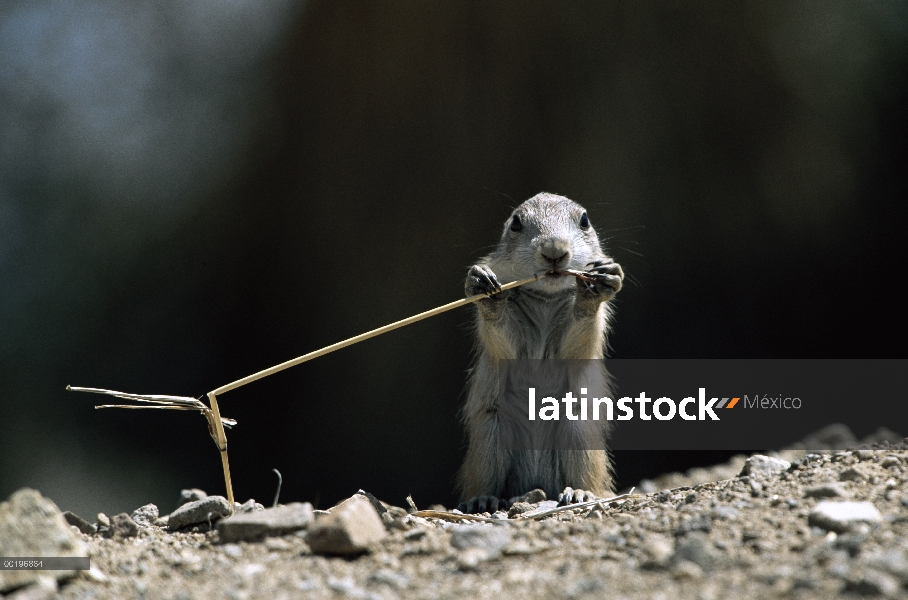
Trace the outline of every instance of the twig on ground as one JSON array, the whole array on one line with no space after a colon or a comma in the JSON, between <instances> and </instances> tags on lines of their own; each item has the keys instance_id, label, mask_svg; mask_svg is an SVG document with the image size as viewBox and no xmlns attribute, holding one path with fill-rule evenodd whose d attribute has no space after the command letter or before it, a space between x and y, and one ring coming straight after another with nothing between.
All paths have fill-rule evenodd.
<instances>
[{"instance_id":1,"label":"twig on ground","mask_svg":"<svg viewBox=\"0 0 908 600\"><path fill-rule=\"evenodd\" d=\"M550 510L524 517L520 514L517 518L537 520L551 515L576 509L590 507L598 505L604 509L606 504L616 501L625 499L631 496L635 488L632 488L628 493L605 499L600 499L558 507Z\"/></svg>"}]
</instances>

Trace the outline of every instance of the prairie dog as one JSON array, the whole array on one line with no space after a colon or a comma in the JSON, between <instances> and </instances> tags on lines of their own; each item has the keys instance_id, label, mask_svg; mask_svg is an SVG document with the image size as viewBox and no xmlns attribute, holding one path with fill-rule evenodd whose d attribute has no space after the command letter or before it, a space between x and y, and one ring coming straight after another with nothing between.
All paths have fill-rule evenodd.
<instances>
[{"instance_id":1,"label":"prairie dog","mask_svg":"<svg viewBox=\"0 0 908 600\"><path fill-rule=\"evenodd\" d=\"M466 458L457 478L463 502L459 508L465 512L486 512L508 507L509 499L541 487L550 499L556 497L563 503L583 501L613 493L611 467L607 450L533 451L510 451L500 448L498 401L498 359L603 359L612 310L608 302L621 288L624 275L621 267L605 254L584 208L565 197L542 192L518 206L506 222L497 249L470 268L464 287L468 296L484 293L491 296L476 302L475 331L476 340L475 359L467 382L467 396L462 413L468 440ZM536 282L500 293L501 284L555 269L571 269L590 272L595 279L591 284L565 274L548 274ZM592 435L607 436L607 422L601 423Z\"/></svg>"}]
</instances>

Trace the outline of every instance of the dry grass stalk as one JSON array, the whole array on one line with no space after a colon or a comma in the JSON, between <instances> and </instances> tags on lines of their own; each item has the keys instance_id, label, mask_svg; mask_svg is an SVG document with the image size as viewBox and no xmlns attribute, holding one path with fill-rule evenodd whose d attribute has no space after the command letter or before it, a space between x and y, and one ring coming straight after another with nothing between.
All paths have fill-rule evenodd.
<instances>
[{"instance_id":1,"label":"dry grass stalk","mask_svg":"<svg viewBox=\"0 0 908 600\"><path fill-rule=\"evenodd\" d=\"M393 330L468 304L487 297L484 293L453 302L370 331L263 370L218 388L208 393L210 408L196 398L176 396L129 394L115 391L92 388L83 388L67 386L67 390L106 394L125 399L152 404L149 406L125 405L103 405L95 408L160 409L175 410L196 410L205 415L209 426L209 431L221 454L222 464L229 503L233 506L234 498L227 454L227 443L224 426L230 427L237 422L221 417L216 396L291 367ZM546 273L539 273L530 278L512 282L501 286L501 292L537 281ZM572 275L586 281L591 280L587 273L571 270L558 270L563 274Z\"/></svg>"},{"instance_id":2,"label":"dry grass stalk","mask_svg":"<svg viewBox=\"0 0 908 600\"><path fill-rule=\"evenodd\" d=\"M534 520L538 520L558 513L596 506L598 506L604 510L606 504L628 498L633 494L635 488L631 488L630 492L610 498L604 499L600 499L579 503L562 506L526 517L519 516L518 518L524 518Z\"/></svg>"}]
</instances>

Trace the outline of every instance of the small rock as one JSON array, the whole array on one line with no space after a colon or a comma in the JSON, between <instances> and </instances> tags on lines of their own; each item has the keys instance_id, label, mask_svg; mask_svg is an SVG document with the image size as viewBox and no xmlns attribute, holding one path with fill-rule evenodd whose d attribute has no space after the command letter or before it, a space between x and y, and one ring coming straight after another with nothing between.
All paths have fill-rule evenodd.
<instances>
[{"instance_id":1,"label":"small rock","mask_svg":"<svg viewBox=\"0 0 908 600\"><path fill-rule=\"evenodd\" d=\"M867 449L861 449L856 452L856 456L857 456L859 460L865 461L872 460L877 456L877 453L871 450Z\"/></svg>"},{"instance_id":2,"label":"small rock","mask_svg":"<svg viewBox=\"0 0 908 600\"><path fill-rule=\"evenodd\" d=\"M355 495L332 508L327 514L319 514L309 528L306 540L313 553L325 555L346 555L357 554L367 551L371 546L385 537L386 531L381 519L375 509L367 498L361 495Z\"/></svg>"},{"instance_id":3,"label":"small rock","mask_svg":"<svg viewBox=\"0 0 908 600\"><path fill-rule=\"evenodd\" d=\"M675 549L671 561L674 566L683 561L689 561L696 564L705 571L709 571L715 568L720 562L720 556L714 548L713 548L704 534L698 532L684 537L678 540L675 545Z\"/></svg>"},{"instance_id":4,"label":"small rock","mask_svg":"<svg viewBox=\"0 0 908 600\"><path fill-rule=\"evenodd\" d=\"M696 492L691 492L691 493L687 495L684 499L684 503L686 504L690 504L696 502L698 498L698 496Z\"/></svg>"},{"instance_id":5,"label":"small rock","mask_svg":"<svg viewBox=\"0 0 908 600\"><path fill-rule=\"evenodd\" d=\"M717 518L724 520L732 520L738 517L739 511L733 507L727 506L721 505L723 506L718 506L712 510L712 514Z\"/></svg>"},{"instance_id":6,"label":"small rock","mask_svg":"<svg viewBox=\"0 0 908 600\"><path fill-rule=\"evenodd\" d=\"M671 571L674 578L678 580L701 580L704 576L704 570L700 565L688 560L680 560L672 566Z\"/></svg>"},{"instance_id":7,"label":"small rock","mask_svg":"<svg viewBox=\"0 0 908 600\"><path fill-rule=\"evenodd\" d=\"M111 525L109 517L104 513L98 513L96 518L98 531L102 531L104 529L108 529Z\"/></svg>"},{"instance_id":8,"label":"small rock","mask_svg":"<svg viewBox=\"0 0 908 600\"><path fill-rule=\"evenodd\" d=\"M484 550L490 559L498 556L511 539L511 532L509 528L501 526L473 525L459 525L452 528L451 545L458 549L463 550L470 548L479 548Z\"/></svg>"},{"instance_id":9,"label":"small rock","mask_svg":"<svg viewBox=\"0 0 908 600\"><path fill-rule=\"evenodd\" d=\"M648 540L643 549L645 553L649 556L649 560L643 563L643 568L664 568L668 565L673 554L673 547L670 541L661 537Z\"/></svg>"},{"instance_id":10,"label":"small rock","mask_svg":"<svg viewBox=\"0 0 908 600\"><path fill-rule=\"evenodd\" d=\"M747 458L740 474L739 475L766 478L776 476L790 469L791 463L783 460L763 455L755 455Z\"/></svg>"},{"instance_id":11,"label":"small rock","mask_svg":"<svg viewBox=\"0 0 908 600\"><path fill-rule=\"evenodd\" d=\"M875 523L881 521L881 514L871 502L845 502L825 501L819 503L810 513L808 519L809 524L830 531L842 533L848 531L858 523Z\"/></svg>"},{"instance_id":12,"label":"small rock","mask_svg":"<svg viewBox=\"0 0 908 600\"><path fill-rule=\"evenodd\" d=\"M202 499L185 503L168 516L168 529L174 531L194 525L212 523L231 514L232 510L226 498L219 496L210 496Z\"/></svg>"},{"instance_id":13,"label":"small rock","mask_svg":"<svg viewBox=\"0 0 908 600\"><path fill-rule=\"evenodd\" d=\"M124 538L135 537L138 535L139 527L135 521L126 513L121 513L114 516L110 519L111 526L102 534L107 538Z\"/></svg>"},{"instance_id":14,"label":"small rock","mask_svg":"<svg viewBox=\"0 0 908 600\"><path fill-rule=\"evenodd\" d=\"M405 532L403 536L405 540L412 541L416 541L422 539L426 534L427 530L424 528L416 528Z\"/></svg>"},{"instance_id":15,"label":"small rock","mask_svg":"<svg viewBox=\"0 0 908 600\"><path fill-rule=\"evenodd\" d=\"M682 536L692 532L702 532L709 533L712 528L711 520L706 515L698 515L678 524L673 531L673 535L678 536Z\"/></svg>"},{"instance_id":16,"label":"small rock","mask_svg":"<svg viewBox=\"0 0 908 600\"><path fill-rule=\"evenodd\" d=\"M253 499L248 499L245 503L241 504L234 502L234 515L238 515L252 512L256 512L264 510L264 506Z\"/></svg>"},{"instance_id":17,"label":"small rock","mask_svg":"<svg viewBox=\"0 0 908 600\"><path fill-rule=\"evenodd\" d=\"M372 494L361 489L357 493L357 494L365 496L370 502L380 517L382 517L388 512L384 505Z\"/></svg>"},{"instance_id":18,"label":"small rock","mask_svg":"<svg viewBox=\"0 0 908 600\"><path fill-rule=\"evenodd\" d=\"M514 518L518 515L525 513L533 509L532 505L526 502L515 502L510 508L508 512L508 518Z\"/></svg>"},{"instance_id":19,"label":"small rock","mask_svg":"<svg viewBox=\"0 0 908 600\"><path fill-rule=\"evenodd\" d=\"M759 534L755 532L751 531L742 531L742 542L746 543L752 541L759 539Z\"/></svg>"},{"instance_id":20,"label":"small rock","mask_svg":"<svg viewBox=\"0 0 908 600\"><path fill-rule=\"evenodd\" d=\"M73 513L69 511L64 511L63 516L69 524L78 528L82 533L91 535L97 532L97 527Z\"/></svg>"},{"instance_id":21,"label":"small rock","mask_svg":"<svg viewBox=\"0 0 908 600\"><path fill-rule=\"evenodd\" d=\"M313 519L313 509L310 503L292 503L290 504L237 515L219 521L217 525L220 541L226 543L245 541L257 541L270 536L282 536L306 528Z\"/></svg>"},{"instance_id":22,"label":"small rock","mask_svg":"<svg viewBox=\"0 0 908 600\"><path fill-rule=\"evenodd\" d=\"M868 479L870 475L866 466L861 464L857 464L844 470L838 478L843 481L862 481Z\"/></svg>"},{"instance_id":23,"label":"small rock","mask_svg":"<svg viewBox=\"0 0 908 600\"><path fill-rule=\"evenodd\" d=\"M752 479L749 484L750 492L753 497L759 497L763 491L763 486L758 480Z\"/></svg>"},{"instance_id":24,"label":"small rock","mask_svg":"<svg viewBox=\"0 0 908 600\"><path fill-rule=\"evenodd\" d=\"M490 558L489 554L485 549L472 547L474 548L468 548L459 553L456 558L458 568L465 571L469 571L477 569L480 564Z\"/></svg>"},{"instance_id":25,"label":"small rock","mask_svg":"<svg viewBox=\"0 0 908 600\"><path fill-rule=\"evenodd\" d=\"M142 527L146 527L153 526L155 521L159 518L159 508L154 504L147 504L133 511L131 518L136 524Z\"/></svg>"},{"instance_id":26,"label":"small rock","mask_svg":"<svg viewBox=\"0 0 908 600\"><path fill-rule=\"evenodd\" d=\"M191 502L202 500L208 497L207 493L199 489L194 488L192 489L185 489L181 490L178 505L178 507Z\"/></svg>"},{"instance_id":27,"label":"small rock","mask_svg":"<svg viewBox=\"0 0 908 600\"><path fill-rule=\"evenodd\" d=\"M8 500L0 503L0 557L75 557L87 555L87 548L71 527L57 506L50 500L43 497L37 490L22 488L11 495ZM50 577L59 580L72 578L77 571L0 570L0 594L5 594L12 590L38 582L41 577Z\"/></svg>"},{"instance_id":28,"label":"small rock","mask_svg":"<svg viewBox=\"0 0 908 600\"><path fill-rule=\"evenodd\" d=\"M845 589L856 593L860 595L871 596L875 596L892 597L898 594L900 587L899 583L892 577L886 574L875 571L869 570L860 577L853 580L848 581Z\"/></svg>"},{"instance_id":29,"label":"small rock","mask_svg":"<svg viewBox=\"0 0 908 600\"><path fill-rule=\"evenodd\" d=\"M848 493L842 486L836 483L824 483L808 488L805 492L805 497L820 498L843 497L847 497Z\"/></svg>"},{"instance_id":30,"label":"small rock","mask_svg":"<svg viewBox=\"0 0 908 600\"><path fill-rule=\"evenodd\" d=\"M533 509L522 514L523 518L531 517L558 507L558 500L547 500L537 503Z\"/></svg>"},{"instance_id":31,"label":"small rock","mask_svg":"<svg viewBox=\"0 0 908 600\"><path fill-rule=\"evenodd\" d=\"M844 534L837 536L833 544L834 547L838 549L846 550L852 558L856 556L860 553L861 548L866 536L852 533L844 533Z\"/></svg>"},{"instance_id":32,"label":"small rock","mask_svg":"<svg viewBox=\"0 0 908 600\"><path fill-rule=\"evenodd\" d=\"M888 455L881 463L881 467L888 468L900 466L902 463L899 457L892 455Z\"/></svg>"},{"instance_id":33,"label":"small rock","mask_svg":"<svg viewBox=\"0 0 908 600\"><path fill-rule=\"evenodd\" d=\"M530 504L536 504L547 500L547 496L544 490L538 488L519 496L512 497L509 502L511 504L518 502L524 502Z\"/></svg>"},{"instance_id":34,"label":"small rock","mask_svg":"<svg viewBox=\"0 0 908 600\"><path fill-rule=\"evenodd\" d=\"M270 551L283 552L291 550L294 547L287 541L280 537L269 537L264 541L265 548Z\"/></svg>"},{"instance_id":35,"label":"small rock","mask_svg":"<svg viewBox=\"0 0 908 600\"><path fill-rule=\"evenodd\" d=\"M410 579L406 574L396 572L386 568L381 568L371 575L370 580L378 583L382 583L391 586L392 588L401 589L406 588L409 584Z\"/></svg>"}]
</instances>

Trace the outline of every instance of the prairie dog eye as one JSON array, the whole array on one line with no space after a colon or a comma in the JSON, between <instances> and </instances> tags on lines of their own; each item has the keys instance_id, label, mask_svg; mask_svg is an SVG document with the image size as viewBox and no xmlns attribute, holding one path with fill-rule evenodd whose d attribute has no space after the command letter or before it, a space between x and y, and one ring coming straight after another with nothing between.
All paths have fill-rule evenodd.
<instances>
[{"instance_id":1,"label":"prairie dog eye","mask_svg":"<svg viewBox=\"0 0 908 600\"><path fill-rule=\"evenodd\" d=\"M511 222L510 230L514 232L519 232L523 230L523 226L518 216L514 215Z\"/></svg>"},{"instance_id":2,"label":"prairie dog eye","mask_svg":"<svg viewBox=\"0 0 908 600\"><path fill-rule=\"evenodd\" d=\"M588 216L586 212L584 212L581 217L579 222L579 226L583 229L588 229L590 226L590 222Z\"/></svg>"}]
</instances>

